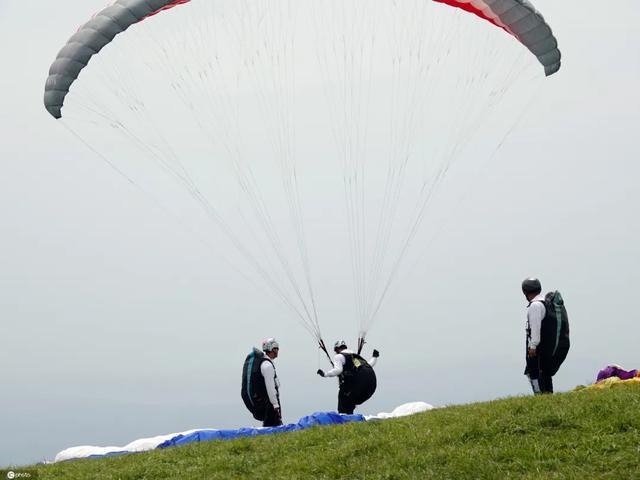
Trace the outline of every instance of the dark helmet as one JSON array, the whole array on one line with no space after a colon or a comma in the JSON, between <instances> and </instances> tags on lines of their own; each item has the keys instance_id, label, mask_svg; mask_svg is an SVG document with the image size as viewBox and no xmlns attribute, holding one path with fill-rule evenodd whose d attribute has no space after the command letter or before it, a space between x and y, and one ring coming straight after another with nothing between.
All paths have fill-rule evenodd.
<instances>
[{"instance_id":1,"label":"dark helmet","mask_svg":"<svg viewBox=\"0 0 640 480\"><path fill-rule=\"evenodd\" d=\"M536 295L540 293L542 289L540 281L536 278L526 278L522 283L522 290L524 294L536 294Z\"/></svg>"}]
</instances>

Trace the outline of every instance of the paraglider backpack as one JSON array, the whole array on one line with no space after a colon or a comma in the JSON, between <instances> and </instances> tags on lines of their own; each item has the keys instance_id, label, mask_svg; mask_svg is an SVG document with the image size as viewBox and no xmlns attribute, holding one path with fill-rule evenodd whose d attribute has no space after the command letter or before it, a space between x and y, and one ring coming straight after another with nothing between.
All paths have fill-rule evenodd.
<instances>
[{"instance_id":1,"label":"paraglider backpack","mask_svg":"<svg viewBox=\"0 0 640 480\"><path fill-rule=\"evenodd\" d=\"M267 395L265 383L260 368L263 362L269 360L262 351L255 348L247 356L244 362L242 374L242 384L241 395L246 407L252 414L256 420L264 420L267 402Z\"/></svg>"},{"instance_id":2,"label":"paraglider backpack","mask_svg":"<svg viewBox=\"0 0 640 480\"><path fill-rule=\"evenodd\" d=\"M345 358L345 364L343 368L343 372L340 376L340 381L343 382L351 380L356 376L359 369L364 368L372 368L367 361L357 353L341 353Z\"/></svg>"},{"instance_id":3,"label":"paraglider backpack","mask_svg":"<svg viewBox=\"0 0 640 480\"><path fill-rule=\"evenodd\" d=\"M545 295L544 303L546 314L542 322L541 331L541 339L542 355L546 364L546 368L548 375L554 375L564 361L568 353L570 345L569 334L570 334L568 316L562 295L556 290Z\"/></svg>"}]
</instances>

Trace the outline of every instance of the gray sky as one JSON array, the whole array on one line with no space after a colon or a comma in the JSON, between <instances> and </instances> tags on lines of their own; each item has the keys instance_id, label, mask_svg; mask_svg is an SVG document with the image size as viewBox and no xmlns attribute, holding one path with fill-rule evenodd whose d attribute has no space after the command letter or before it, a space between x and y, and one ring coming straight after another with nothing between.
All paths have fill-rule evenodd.
<instances>
[{"instance_id":1,"label":"gray sky","mask_svg":"<svg viewBox=\"0 0 640 480\"><path fill-rule=\"evenodd\" d=\"M307 413L335 408L336 386L315 376L315 369L326 366L308 335L279 304L255 288L219 257L214 255L59 126L42 107L42 92L48 66L74 29L105 4L104 0L52 2L0 1L0 47L4 64L0 87L5 96L0 114L0 206L0 317L4 334L0 357L0 465L21 464L50 459L61 449L75 445L122 445L136 438L200 427L238 427L252 423L239 398L239 372L245 353L263 337L275 335L283 345L278 365L286 421L294 421ZM558 391L591 381L608 362L638 368L635 287L640 282L640 245L637 135L640 113L639 4L631 0L619 1L610 11L590 0L577 6L549 0L535 1L553 28L563 52L563 69L549 80L526 116L493 159L474 167L453 169L434 203L434 218L447 219L431 243L425 232L369 337L370 346L380 348L379 391L360 411L373 414L416 399L443 406L529 392L522 372L524 307L518 284L526 275L539 275L545 289L561 289L571 317L572 350L555 380ZM322 322L327 342L354 337L356 326L343 318L349 294L325 299ZM330 293L337 253L318 254L314 278Z\"/></svg>"}]
</instances>

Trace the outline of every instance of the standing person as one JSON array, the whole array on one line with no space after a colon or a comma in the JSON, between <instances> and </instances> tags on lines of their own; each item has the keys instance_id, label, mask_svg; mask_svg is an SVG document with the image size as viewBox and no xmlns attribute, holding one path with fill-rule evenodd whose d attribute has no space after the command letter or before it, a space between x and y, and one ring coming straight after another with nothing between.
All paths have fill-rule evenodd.
<instances>
[{"instance_id":1,"label":"standing person","mask_svg":"<svg viewBox=\"0 0 640 480\"><path fill-rule=\"evenodd\" d=\"M260 371L262 375L268 397L263 424L264 427L278 426L283 424L282 418L279 394L280 385L273 360L278 357L279 351L279 344L273 337L262 341L262 349L266 357L262 362L260 366Z\"/></svg>"},{"instance_id":2,"label":"standing person","mask_svg":"<svg viewBox=\"0 0 640 480\"><path fill-rule=\"evenodd\" d=\"M281 406L279 396L280 385L273 360L279 356L279 345L275 338L269 338L262 341L262 351L255 349L246 357L242 375L242 388L241 395L245 404L253 415L255 419L263 421L263 427L270 427L282 425Z\"/></svg>"},{"instance_id":3,"label":"standing person","mask_svg":"<svg viewBox=\"0 0 640 480\"><path fill-rule=\"evenodd\" d=\"M534 394L553 393L553 383L552 379L567 356L570 347L568 315L561 294L556 291L543 295L540 281L536 278L527 278L522 283L522 291L528 301L526 329L526 363L525 374L529 378Z\"/></svg>"},{"instance_id":4,"label":"standing person","mask_svg":"<svg viewBox=\"0 0 640 480\"><path fill-rule=\"evenodd\" d=\"M540 281L536 278L527 278L522 283L522 291L529 303L527 307L526 336L526 364L525 373L528 377L534 394L549 393L553 393L552 377L547 375L542 371L540 362L539 349L541 341L541 332L542 322L546 314L546 309L544 303L544 297L541 293L542 290Z\"/></svg>"},{"instance_id":5,"label":"standing person","mask_svg":"<svg viewBox=\"0 0 640 480\"><path fill-rule=\"evenodd\" d=\"M358 354L347 349L346 341L340 340L335 343L334 348L335 356L333 362L334 368L325 373L323 370L319 369L316 373L322 377L339 377L338 412L344 414L353 414L355 407L363 403L371 397L376 390L377 382L375 373L373 367L376 363L379 356L378 350L373 349L373 355L369 362L368 362Z\"/></svg>"}]
</instances>

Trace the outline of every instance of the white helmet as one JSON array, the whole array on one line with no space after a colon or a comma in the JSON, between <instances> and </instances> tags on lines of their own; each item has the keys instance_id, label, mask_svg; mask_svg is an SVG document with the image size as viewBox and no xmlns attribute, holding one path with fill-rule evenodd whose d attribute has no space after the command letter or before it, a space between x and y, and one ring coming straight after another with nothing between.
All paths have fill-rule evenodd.
<instances>
[{"instance_id":1,"label":"white helmet","mask_svg":"<svg viewBox=\"0 0 640 480\"><path fill-rule=\"evenodd\" d=\"M274 338L268 338L262 341L262 350L265 352L269 352L275 349L279 349L279 345L276 339Z\"/></svg>"},{"instance_id":2,"label":"white helmet","mask_svg":"<svg viewBox=\"0 0 640 480\"><path fill-rule=\"evenodd\" d=\"M339 340L335 342L334 346L334 350L340 348L347 348L347 344L346 344L345 340Z\"/></svg>"}]
</instances>

